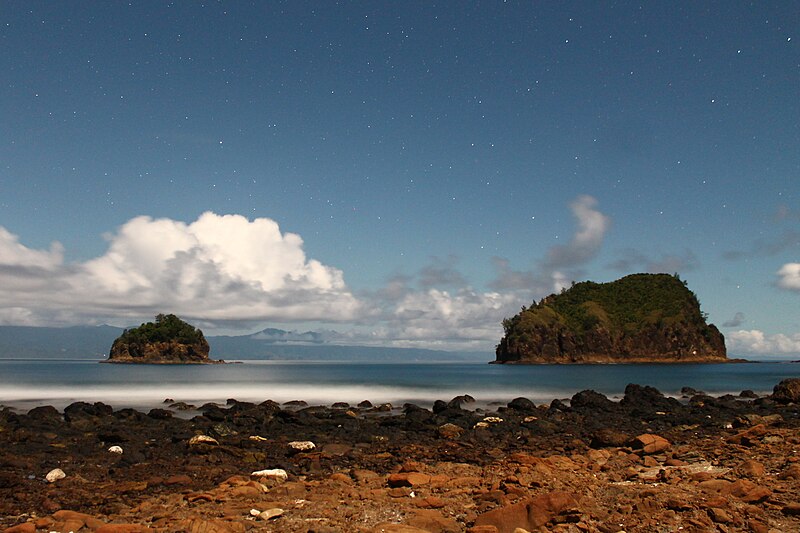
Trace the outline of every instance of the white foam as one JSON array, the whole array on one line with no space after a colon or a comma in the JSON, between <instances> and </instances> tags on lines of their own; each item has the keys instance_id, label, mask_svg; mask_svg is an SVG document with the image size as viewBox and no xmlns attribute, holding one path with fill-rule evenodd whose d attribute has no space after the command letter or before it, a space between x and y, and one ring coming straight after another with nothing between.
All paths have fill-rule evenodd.
<instances>
[{"instance_id":1,"label":"white foam","mask_svg":"<svg viewBox=\"0 0 800 533\"><path fill-rule=\"evenodd\" d=\"M293 400L302 400L314 405L328 405L338 402L346 402L354 405L367 399L374 404L387 403L398 405L408 402L429 406L436 400L449 400L457 395L468 394L476 398L479 404L484 405L494 402L507 402L516 397L524 396L537 403L545 403L557 397L570 397L571 393L561 390L538 390L532 395L530 390L510 390L506 388L489 388L477 390L467 390L452 388L426 388L359 385L277 384L245 384L225 383L213 384L162 383L144 386L138 385L128 385L21 387L15 386L5 387L0 396L0 404L30 408L40 405L52 405L58 409L77 401L102 402L117 407L149 408L162 405L166 398L196 405L211 402L223 403L232 398L241 401L261 402L269 399L281 403Z\"/></svg>"}]
</instances>

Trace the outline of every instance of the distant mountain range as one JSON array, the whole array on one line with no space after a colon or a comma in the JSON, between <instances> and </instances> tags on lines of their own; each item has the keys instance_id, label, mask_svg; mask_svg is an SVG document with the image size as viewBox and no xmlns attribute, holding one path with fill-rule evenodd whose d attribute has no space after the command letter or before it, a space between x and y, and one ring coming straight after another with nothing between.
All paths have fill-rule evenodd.
<instances>
[{"instance_id":1,"label":"distant mountain range","mask_svg":"<svg viewBox=\"0 0 800 533\"><path fill-rule=\"evenodd\" d=\"M453 352L425 349L346 345L331 342L343 338L340 334L333 332L298 332L269 328L253 334L238 336L207 336L211 351L211 358L231 360L241 359L278 360L384 362L429 362L438 361L487 362L492 359L492 354L484 352ZM104 326L79 326L63 328L14 326L0 326L0 359L77 359L102 360L108 352L114 340L124 331L121 327Z\"/></svg>"}]
</instances>

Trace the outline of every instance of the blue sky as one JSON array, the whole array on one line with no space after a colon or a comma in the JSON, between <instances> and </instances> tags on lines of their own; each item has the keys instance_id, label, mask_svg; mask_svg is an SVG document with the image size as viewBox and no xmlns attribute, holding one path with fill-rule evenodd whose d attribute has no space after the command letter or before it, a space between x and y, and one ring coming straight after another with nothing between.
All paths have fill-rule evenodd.
<instances>
[{"instance_id":1,"label":"blue sky","mask_svg":"<svg viewBox=\"0 0 800 533\"><path fill-rule=\"evenodd\" d=\"M491 349L499 339L501 318L575 280L609 281L633 272L679 272L726 336L732 354L800 354L800 14L790 2L658 3L203 2L25 2L4 2L0 18L0 324L134 324L159 312L175 311L212 331L247 332L269 326L334 330L349 342L458 349Z\"/></svg>"}]
</instances>

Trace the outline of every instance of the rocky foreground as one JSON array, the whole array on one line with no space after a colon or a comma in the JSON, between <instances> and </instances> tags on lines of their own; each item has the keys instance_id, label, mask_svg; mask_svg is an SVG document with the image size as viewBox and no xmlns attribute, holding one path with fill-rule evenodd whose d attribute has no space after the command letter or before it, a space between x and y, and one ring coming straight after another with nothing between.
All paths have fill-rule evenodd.
<instances>
[{"instance_id":1,"label":"rocky foreground","mask_svg":"<svg viewBox=\"0 0 800 533\"><path fill-rule=\"evenodd\" d=\"M95 532L184 531L200 533L258 531L305 532L426 532L520 533L524 531L596 532L748 531L759 532L800 531L800 380L786 380L770 397L756 398L751 394L714 398L688 389L684 401L665 397L653 388L629 384L622 400L616 403L593 391L578 392L569 403L555 400L548 406L536 406L521 397L489 411L471 409L468 395L435 404L431 410L408 404L401 409L373 405L317 407L229 401L227 406L204 405L189 419L191 406L171 402L148 413L78 402L60 412L51 407L38 407L23 415L7 408L0 411L0 529L9 532Z\"/></svg>"}]
</instances>

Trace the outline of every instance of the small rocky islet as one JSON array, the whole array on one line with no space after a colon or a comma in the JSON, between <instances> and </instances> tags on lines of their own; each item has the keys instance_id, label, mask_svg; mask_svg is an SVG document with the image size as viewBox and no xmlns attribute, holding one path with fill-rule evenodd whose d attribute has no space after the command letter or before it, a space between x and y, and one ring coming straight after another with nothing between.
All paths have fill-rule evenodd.
<instances>
[{"instance_id":1,"label":"small rocky islet","mask_svg":"<svg viewBox=\"0 0 800 533\"><path fill-rule=\"evenodd\" d=\"M210 347L201 330L185 322L173 314L158 314L153 322L143 323L138 327L125 330L112 344L108 359L101 362L128 364L221 364L225 361L209 359Z\"/></svg>"},{"instance_id":2,"label":"small rocky islet","mask_svg":"<svg viewBox=\"0 0 800 533\"><path fill-rule=\"evenodd\" d=\"M23 413L7 408L0 410L0 532L238 532L253 531L298 532L492 533L553 532L781 532L800 531L800 378L779 383L771 396L758 397L749 391L715 398L687 388L683 399L669 398L652 387L630 384L617 402L589 389L539 407L523 397L481 410L468 395L434 403L432 407L375 405L309 406L300 401L282 405L268 400L259 404L229 400L226 405L208 404L197 407L172 401L146 412L77 401L61 411L45 405Z\"/></svg>"}]
</instances>

